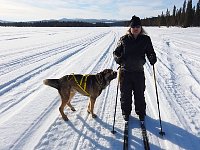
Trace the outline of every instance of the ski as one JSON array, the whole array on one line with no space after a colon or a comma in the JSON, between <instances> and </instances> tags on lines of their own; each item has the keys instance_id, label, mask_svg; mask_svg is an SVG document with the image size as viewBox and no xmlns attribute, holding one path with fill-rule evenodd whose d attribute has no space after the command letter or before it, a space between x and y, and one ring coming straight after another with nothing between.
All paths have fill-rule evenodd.
<instances>
[{"instance_id":1,"label":"ski","mask_svg":"<svg viewBox=\"0 0 200 150\"><path fill-rule=\"evenodd\" d=\"M146 129L144 121L140 121L140 124L142 132L143 141L145 150L150 150L150 148L148 138Z\"/></svg>"},{"instance_id":2,"label":"ski","mask_svg":"<svg viewBox=\"0 0 200 150\"><path fill-rule=\"evenodd\" d=\"M128 121L125 121L124 134L124 141L123 150L128 150Z\"/></svg>"}]
</instances>

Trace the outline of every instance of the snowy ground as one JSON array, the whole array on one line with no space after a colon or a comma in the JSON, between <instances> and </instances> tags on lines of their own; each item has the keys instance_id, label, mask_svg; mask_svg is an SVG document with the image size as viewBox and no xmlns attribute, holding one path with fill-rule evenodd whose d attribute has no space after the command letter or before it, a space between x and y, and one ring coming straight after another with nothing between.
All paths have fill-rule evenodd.
<instances>
[{"instance_id":1,"label":"snowy ground","mask_svg":"<svg viewBox=\"0 0 200 150\"><path fill-rule=\"evenodd\" d=\"M59 113L58 108L60 104L60 99L56 90L42 84L43 79L50 78L59 78L64 75L73 73L94 74L101 71L106 68L111 68L116 70L117 66L113 60L112 53L120 36L125 34L127 28L120 28L116 27L112 28L8 28L0 27L0 150L9 150L13 149L18 150L28 150L32 149L43 150L101 150L105 149L114 150L121 150L123 147L123 138L124 122L121 114L119 98L118 100L115 129L118 132L114 135L110 132L112 128L116 94L117 80L113 80L110 85L102 93L98 98L95 107L95 111L99 118L92 119L86 110L88 98L77 94L74 98L72 102L77 111L71 112L68 107L65 110L70 120L67 122L63 121ZM169 150L177 150L181 149L196 150L200 147L200 46L200 28L158 28L151 27L145 28L151 37L156 52L159 60L155 66L158 85L158 91L161 111L163 130L167 133L163 138L159 134L159 124L157 106L152 68L147 62L145 66L146 84L146 94L147 110L146 125L151 149L156 150L164 149ZM130 120L129 135L129 149L144 150L138 118L133 110Z\"/></svg>"}]
</instances>

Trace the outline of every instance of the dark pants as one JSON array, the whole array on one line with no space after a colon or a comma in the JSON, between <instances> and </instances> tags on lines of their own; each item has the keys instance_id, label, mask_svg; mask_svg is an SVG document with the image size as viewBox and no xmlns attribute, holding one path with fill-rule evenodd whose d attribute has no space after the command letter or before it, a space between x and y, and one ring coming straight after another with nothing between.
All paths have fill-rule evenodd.
<instances>
[{"instance_id":1,"label":"dark pants","mask_svg":"<svg viewBox=\"0 0 200 150\"><path fill-rule=\"evenodd\" d=\"M146 113L146 104L144 95L145 87L145 79L144 72L129 72L122 70L120 74L120 84L121 96L121 100L120 98L121 104L122 114L125 115L129 115L131 114L132 106L132 92L134 95L134 97L135 111L137 115L145 115Z\"/></svg>"}]
</instances>

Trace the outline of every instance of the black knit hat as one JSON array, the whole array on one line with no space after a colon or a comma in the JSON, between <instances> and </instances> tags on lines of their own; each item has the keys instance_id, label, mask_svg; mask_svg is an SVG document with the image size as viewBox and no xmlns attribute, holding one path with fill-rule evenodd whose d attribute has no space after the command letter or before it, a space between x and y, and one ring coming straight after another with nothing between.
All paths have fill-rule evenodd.
<instances>
[{"instance_id":1,"label":"black knit hat","mask_svg":"<svg viewBox=\"0 0 200 150\"><path fill-rule=\"evenodd\" d=\"M131 20L130 23L130 27L139 26L137 25L141 26L141 22L140 18L134 15Z\"/></svg>"}]
</instances>

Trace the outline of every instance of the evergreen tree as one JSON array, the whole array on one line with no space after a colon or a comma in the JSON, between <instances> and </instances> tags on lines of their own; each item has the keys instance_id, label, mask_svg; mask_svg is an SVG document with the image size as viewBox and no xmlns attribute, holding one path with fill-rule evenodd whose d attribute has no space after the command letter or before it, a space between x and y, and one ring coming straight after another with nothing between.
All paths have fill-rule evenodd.
<instances>
[{"instance_id":1,"label":"evergreen tree","mask_svg":"<svg viewBox=\"0 0 200 150\"><path fill-rule=\"evenodd\" d=\"M160 23L161 17L159 14L156 21L157 26L161 27L160 26Z\"/></svg>"},{"instance_id":2,"label":"evergreen tree","mask_svg":"<svg viewBox=\"0 0 200 150\"><path fill-rule=\"evenodd\" d=\"M175 26L177 23L176 12L176 8L175 4L173 8L172 21L172 26Z\"/></svg>"},{"instance_id":3,"label":"evergreen tree","mask_svg":"<svg viewBox=\"0 0 200 150\"><path fill-rule=\"evenodd\" d=\"M158 26L166 26L166 22L165 17L163 13L163 11L160 18L160 25Z\"/></svg>"},{"instance_id":4,"label":"evergreen tree","mask_svg":"<svg viewBox=\"0 0 200 150\"><path fill-rule=\"evenodd\" d=\"M194 16L194 26L200 26L200 0L199 0L197 4L196 9Z\"/></svg>"},{"instance_id":5,"label":"evergreen tree","mask_svg":"<svg viewBox=\"0 0 200 150\"><path fill-rule=\"evenodd\" d=\"M171 23L170 22L170 12L167 8L166 15L166 26L169 27Z\"/></svg>"},{"instance_id":6,"label":"evergreen tree","mask_svg":"<svg viewBox=\"0 0 200 150\"><path fill-rule=\"evenodd\" d=\"M192 24L190 25L194 26L195 22L195 5L192 9Z\"/></svg>"},{"instance_id":7,"label":"evergreen tree","mask_svg":"<svg viewBox=\"0 0 200 150\"><path fill-rule=\"evenodd\" d=\"M181 20L180 21L182 27L184 24L185 17L186 13L186 0L185 0L183 4L183 6L181 16Z\"/></svg>"},{"instance_id":8,"label":"evergreen tree","mask_svg":"<svg viewBox=\"0 0 200 150\"><path fill-rule=\"evenodd\" d=\"M193 13L192 4L192 0L189 0L187 6L186 12L185 16L184 27L188 27L192 25L193 21Z\"/></svg>"},{"instance_id":9,"label":"evergreen tree","mask_svg":"<svg viewBox=\"0 0 200 150\"><path fill-rule=\"evenodd\" d=\"M182 26L181 21L182 13L182 9L181 7L178 11L177 9L177 15L176 13L177 18L176 16L177 20L177 24L178 26Z\"/></svg>"}]
</instances>

